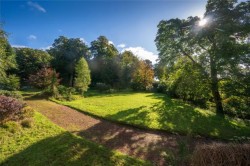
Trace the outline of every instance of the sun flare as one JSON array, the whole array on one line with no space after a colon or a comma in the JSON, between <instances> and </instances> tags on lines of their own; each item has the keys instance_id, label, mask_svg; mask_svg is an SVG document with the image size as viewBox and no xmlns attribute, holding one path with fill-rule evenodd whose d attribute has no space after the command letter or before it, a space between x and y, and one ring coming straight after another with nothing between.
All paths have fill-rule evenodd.
<instances>
[{"instance_id":1,"label":"sun flare","mask_svg":"<svg viewBox=\"0 0 250 166\"><path fill-rule=\"evenodd\" d=\"M202 27L206 25L207 23L207 19L204 18L199 21L199 26L203 26Z\"/></svg>"}]
</instances>

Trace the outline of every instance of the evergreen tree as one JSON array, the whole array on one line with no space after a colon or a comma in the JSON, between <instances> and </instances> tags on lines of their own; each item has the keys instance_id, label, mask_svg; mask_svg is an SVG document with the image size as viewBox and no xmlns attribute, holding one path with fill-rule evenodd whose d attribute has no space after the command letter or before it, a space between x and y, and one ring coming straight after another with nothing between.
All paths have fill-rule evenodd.
<instances>
[{"instance_id":1,"label":"evergreen tree","mask_svg":"<svg viewBox=\"0 0 250 166\"><path fill-rule=\"evenodd\" d=\"M77 63L75 69L76 74L75 81L75 85L74 85L77 89L79 91L83 94L86 90L87 92L88 87L91 82L90 72L87 61L83 58L81 58Z\"/></svg>"}]
</instances>

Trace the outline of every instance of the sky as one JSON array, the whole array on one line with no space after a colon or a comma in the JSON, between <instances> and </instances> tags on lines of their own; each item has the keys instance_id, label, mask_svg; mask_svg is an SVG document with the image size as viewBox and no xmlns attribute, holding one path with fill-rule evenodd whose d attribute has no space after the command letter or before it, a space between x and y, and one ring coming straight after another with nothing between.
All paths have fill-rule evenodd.
<instances>
[{"instance_id":1,"label":"sky","mask_svg":"<svg viewBox=\"0 0 250 166\"><path fill-rule=\"evenodd\" d=\"M198 16L202 17L205 10L206 0L138 0L134 1L130 0L96 0L92 1L80 0L46 0L32 1L10 0L0 0L0 20L3 24L3 28L9 35L9 41L12 46L21 47L28 47L40 49L44 49L48 48L53 44L54 40L60 36L65 36L69 38L80 38L90 46L91 41L96 40L101 35L105 36L117 47L119 51L129 50L143 59L149 59L155 63L158 53L154 42L157 31L157 26L160 21L175 18L186 18L189 16Z\"/></svg>"}]
</instances>

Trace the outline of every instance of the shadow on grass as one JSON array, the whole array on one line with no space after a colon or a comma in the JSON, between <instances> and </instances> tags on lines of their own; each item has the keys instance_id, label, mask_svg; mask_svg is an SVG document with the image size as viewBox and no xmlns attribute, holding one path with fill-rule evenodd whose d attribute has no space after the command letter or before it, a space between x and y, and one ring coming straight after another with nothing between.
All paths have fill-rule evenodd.
<instances>
[{"instance_id":1,"label":"shadow on grass","mask_svg":"<svg viewBox=\"0 0 250 166\"><path fill-rule=\"evenodd\" d=\"M130 157L122 155L118 155L114 153L114 152L90 142L74 136L67 132L61 134L54 137L50 137L34 144L26 149L15 155L7 159L4 163L0 164L4 166L11 165L42 165L99 165L133 165L131 164L139 165L143 165L142 162L136 160Z\"/></svg>"},{"instance_id":2,"label":"shadow on grass","mask_svg":"<svg viewBox=\"0 0 250 166\"><path fill-rule=\"evenodd\" d=\"M199 135L207 137L226 139L234 138L232 137L237 136L250 136L250 132L249 127L245 126L244 122L241 122L241 126L234 122L233 122L228 118L223 116L217 115L212 112L195 108L181 101L173 99L161 94L153 94L146 96L148 97L160 99L161 101L146 108L142 107L120 111L117 113L109 116L106 118L120 121L131 124L157 129L164 130L172 132L176 132L182 134L194 136ZM155 119L151 117L156 116Z\"/></svg>"}]
</instances>

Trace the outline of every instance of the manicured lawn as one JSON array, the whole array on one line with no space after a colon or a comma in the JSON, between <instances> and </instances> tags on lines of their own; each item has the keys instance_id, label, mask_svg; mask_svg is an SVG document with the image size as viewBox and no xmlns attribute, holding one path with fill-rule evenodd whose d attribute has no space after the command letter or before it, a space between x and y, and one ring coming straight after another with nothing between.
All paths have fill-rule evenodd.
<instances>
[{"instance_id":1,"label":"manicured lawn","mask_svg":"<svg viewBox=\"0 0 250 166\"><path fill-rule=\"evenodd\" d=\"M135 93L129 92L110 94L100 94L93 92L87 92L87 97L68 102L56 101L57 102L88 113L112 120L147 128L164 130L172 132L194 135L200 135L224 139L230 139L235 136L239 137L244 136L250 137L250 125L243 121L226 117L217 116L216 114L208 110L205 110L191 106L179 100L171 99L167 95L152 93Z\"/></svg>"},{"instance_id":2,"label":"manicured lawn","mask_svg":"<svg viewBox=\"0 0 250 166\"><path fill-rule=\"evenodd\" d=\"M71 134L60 128L52 123L39 113L35 113L34 122L33 127L29 128L23 128L20 126L13 127L13 126L6 127L0 126L0 165L7 165L11 166L16 165L42 165L40 166L49 165L119 165L150 165L143 161L135 159L107 149L101 146L88 141L84 139ZM16 131L15 129L20 129Z\"/></svg>"}]
</instances>

